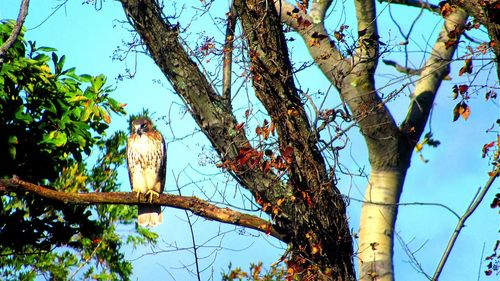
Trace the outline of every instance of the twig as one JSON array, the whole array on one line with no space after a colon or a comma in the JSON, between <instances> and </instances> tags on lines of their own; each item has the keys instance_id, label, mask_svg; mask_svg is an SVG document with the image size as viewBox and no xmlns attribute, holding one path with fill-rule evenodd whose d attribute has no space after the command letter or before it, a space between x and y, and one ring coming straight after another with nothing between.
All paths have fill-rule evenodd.
<instances>
[{"instance_id":1,"label":"twig","mask_svg":"<svg viewBox=\"0 0 500 281\"><path fill-rule=\"evenodd\" d=\"M196 274L197 278L198 281L202 281L201 280L198 258L198 248L196 244L196 241L194 233L193 224L187 211L185 209L184 211L186 216L190 231L192 243L193 252L195 261ZM178 181L179 177L174 175L175 181L179 196L182 196Z\"/></svg>"},{"instance_id":2,"label":"twig","mask_svg":"<svg viewBox=\"0 0 500 281\"><path fill-rule=\"evenodd\" d=\"M399 4L408 6L412 7L416 7L426 9L432 12L439 12L439 6L428 2L429 1L423 0L377 0L380 2L387 2L390 4Z\"/></svg>"},{"instance_id":3,"label":"twig","mask_svg":"<svg viewBox=\"0 0 500 281\"><path fill-rule=\"evenodd\" d=\"M11 33L8 38L0 47L0 64L3 63L3 58L8 49L13 45L21 31L23 24L28 13L29 1L30 0L23 0L21 4L20 9L16 23L13 28Z\"/></svg>"},{"instance_id":4,"label":"twig","mask_svg":"<svg viewBox=\"0 0 500 281\"><path fill-rule=\"evenodd\" d=\"M451 237L440 261L432 279L433 281L437 281L452 250L461 231L464 226L467 219L471 216L482 201L488 191L500 172L500 166L497 166L495 170L491 173L489 178L487 182L480 192L478 196L471 203L464 214L459 220L455 229Z\"/></svg>"},{"instance_id":5,"label":"twig","mask_svg":"<svg viewBox=\"0 0 500 281\"><path fill-rule=\"evenodd\" d=\"M203 200L193 196L180 196L169 194L162 194L153 202L156 204L190 211L197 215L209 220L213 220L221 222L250 228L265 233L282 241L287 242L284 236L275 229L271 222L255 216L235 211L228 208L222 208ZM76 193L60 191L30 183L17 178L10 179L0 179L0 192L4 192L27 191L52 200L63 202L69 204L89 205L102 204L126 204L128 205L151 204L145 201L138 201L136 194L129 192L102 192Z\"/></svg>"}]
</instances>

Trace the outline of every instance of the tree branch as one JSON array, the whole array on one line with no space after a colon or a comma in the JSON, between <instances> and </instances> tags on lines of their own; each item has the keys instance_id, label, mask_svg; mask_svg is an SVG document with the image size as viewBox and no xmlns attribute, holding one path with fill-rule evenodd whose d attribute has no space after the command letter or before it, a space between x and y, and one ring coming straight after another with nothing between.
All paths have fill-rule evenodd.
<instances>
[{"instance_id":1,"label":"tree branch","mask_svg":"<svg viewBox=\"0 0 500 281\"><path fill-rule=\"evenodd\" d=\"M462 229L465 225L466 220L472 215L482 201L495 180L499 176L500 172L500 164L495 169L490 175L489 179L485 185L481 190L479 194L471 203L464 214L459 220L455 229L449 241L445 251L437 267L432 280L437 281L449 256Z\"/></svg>"},{"instance_id":2,"label":"tree branch","mask_svg":"<svg viewBox=\"0 0 500 281\"><path fill-rule=\"evenodd\" d=\"M451 13L446 19L439 36L432 50L432 52L424 67L421 69L420 78L416 84L413 97L405 120L401 125L401 130L407 137L411 146L411 151L418 141L424 129L434 101L438 89L443 79L448 75L450 62L459 42L460 32L451 32L455 30L462 30L467 20L467 15L462 9L457 8L455 12ZM455 41L456 43L449 45Z\"/></svg>"},{"instance_id":3,"label":"tree branch","mask_svg":"<svg viewBox=\"0 0 500 281\"><path fill-rule=\"evenodd\" d=\"M153 202L156 204L190 211L197 215L207 219L249 228L268 234L282 241L286 242L282 234L277 231L270 222L255 216L243 213L227 208L222 208L200 199L196 197L186 196L180 196L168 194L161 194L158 199ZM59 191L24 181L18 178L0 179L0 192L12 192L27 191L38 195L45 198L69 204L87 205L104 204L124 204L128 205L145 204L150 204L145 201L138 201L136 193L130 192L104 192L74 193Z\"/></svg>"},{"instance_id":4,"label":"tree branch","mask_svg":"<svg viewBox=\"0 0 500 281\"><path fill-rule=\"evenodd\" d=\"M13 45L21 31L23 24L28 13L29 4L29 0L23 0L21 4L20 9L16 23L13 28L11 33L8 38L0 47L0 63L4 62L3 61L3 58L8 49Z\"/></svg>"}]
</instances>

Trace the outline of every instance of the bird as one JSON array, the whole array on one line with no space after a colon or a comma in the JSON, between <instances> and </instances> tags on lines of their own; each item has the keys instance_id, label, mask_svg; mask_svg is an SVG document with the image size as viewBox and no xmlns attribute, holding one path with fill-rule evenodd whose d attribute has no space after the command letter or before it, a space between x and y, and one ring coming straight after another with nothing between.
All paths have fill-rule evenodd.
<instances>
[{"instance_id":1,"label":"bird","mask_svg":"<svg viewBox=\"0 0 500 281\"><path fill-rule=\"evenodd\" d=\"M161 133L155 129L151 120L147 117L139 117L131 121L129 136L126 149L128 173L132 192L136 192L138 201L139 201L142 194L150 204L142 204L138 205L138 224L142 226L154 227L162 223L162 217L161 206L153 204L154 197L158 197L163 192L166 179L166 172L167 150L164 139Z\"/></svg>"}]
</instances>

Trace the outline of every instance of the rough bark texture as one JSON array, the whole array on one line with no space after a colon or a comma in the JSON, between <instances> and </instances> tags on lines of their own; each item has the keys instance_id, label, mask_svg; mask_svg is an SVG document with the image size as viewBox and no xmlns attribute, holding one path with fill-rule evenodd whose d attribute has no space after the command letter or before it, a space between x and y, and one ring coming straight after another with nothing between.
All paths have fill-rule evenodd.
<instances>
[{"instance_id":1,"label":"rough bark texture","mask_svg":"<svg viewBox=\"0 0 500 281\"><path fill-rule=\"evenodd\" d=\"M252 62L252 78L256 94L266 108L277 128L281 149L293 149L293 158L288 168L289 182L280 182L272 172L265 173L259 169L242 169L229 171L242 185L253 193L260 202L276 206L281 198L280 211L276 214L272 214L276 230L281 233L290 246L290 255L287 262L297 276L303 278L349 280L355 279L352 258L352 241L347 221L344 201L326 171L324 160L316 147L317 138L311 131L307 117L293 82L291 69L281 24L276 10L265 1L243 1L235 4L249 48L248 52ZM149 51L151 56L189 108L193 117L224 161L234 162L237 158L240 149L251 146L243 132L235 134L236 120L231 111L231 101L216 94L213 88L184 49L178 36L178 27L165 18L158 3L152 0L121 0L128 17ZM263 207L264 211L271 213L271 208Z\"/></svg>"}]
</instances>

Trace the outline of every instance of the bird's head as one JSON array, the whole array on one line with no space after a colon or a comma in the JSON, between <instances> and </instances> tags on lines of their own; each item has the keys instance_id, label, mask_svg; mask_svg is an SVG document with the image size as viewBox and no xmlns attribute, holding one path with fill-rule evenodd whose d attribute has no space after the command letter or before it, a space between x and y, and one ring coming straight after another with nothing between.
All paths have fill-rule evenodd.
<instances>
[{"instance_id":1,"label":"bird's head","mask_svg":"<svg viewBox=\"0 0 500 281\"><path fill-rule=\"evenodd\" d=\"M145 118L139 118L131 122L131 133L141 135L144 133L148 132L153 130L152 123L151 121Z\"/></svg>"}]
</instances>

